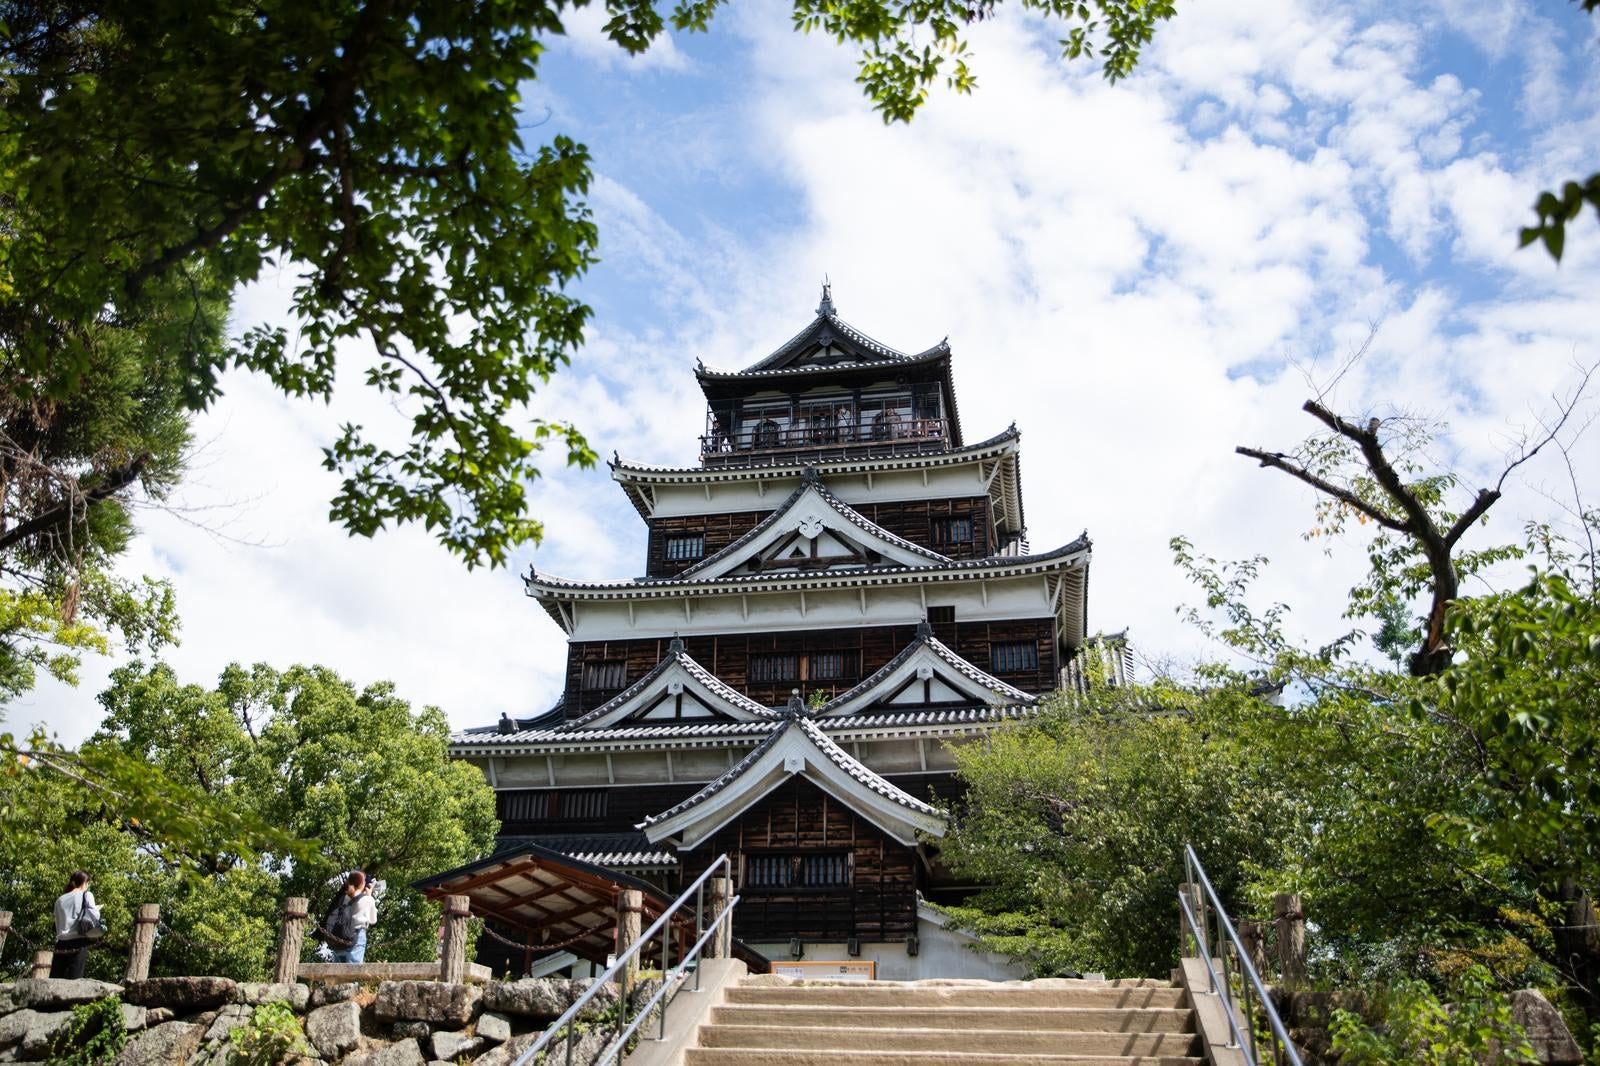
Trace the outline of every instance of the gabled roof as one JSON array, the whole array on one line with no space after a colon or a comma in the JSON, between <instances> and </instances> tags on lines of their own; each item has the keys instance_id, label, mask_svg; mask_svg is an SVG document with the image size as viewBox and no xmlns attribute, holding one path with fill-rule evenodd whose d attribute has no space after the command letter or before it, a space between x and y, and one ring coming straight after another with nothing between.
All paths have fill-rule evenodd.
<instances>
[{"instance_id":1,"label":"gabled roof","mask_svg":"<svg viewBox=\"0 0 1600 1066\"><path fill-rule=\"evenodd\" d=\"M784 503L736 541L680 572L679 579L722 577L761 558L757 572L788 569L811 570L832 568L821 564L842 552L861 556L858 561L841 563L847 566L866 566L884 562L912 566L950 562L950 558L889 532L844 503L825 487L813 468L804 470L801 484ZM779 557L762 559L763 552L778 549ZM792 552L795 565L784 565ZM861 553L870 551L879 558L875 560Z\"/></svg>"},{"instance_id":2,"label":"gabled roof","mask_svg":"<svg viewBox=\"0 0 1600 1066\"><path fill-rule=\"evenodd\" d=\"M732 720L745 722L777 718L777 713L725 684L686 653L682 641L674 638L665 657L648 673L609 701L560 728L567 731L612 726L625 722Z\"/></svg>"},{"instance_id":3,"label":"gabled roof","mask_svg":"<svg viewBox=\"0 0 1600 1066\"><path fill-rule=\"evenodd\" d=\"M651 844L641 831L616 833L523 835L502 836L497 839L495 854L513 853L532 845L562 854L581 862L632 873L669 871L677 869L677 857L671 850Z\"/></svg>"},{"instance_id":4,"label":"gabled roof","mask_svg":"<svg viewBox=\"0 0 1600 1066\"><path fill-rule=\"evenodd\" d=\"M681 850L694 848L790 778L798 774L903 844L915 845L918 833L942 837L946 825L939 810L902 790L859 762L826 736L817 723L791 710L784 723L742 760L690 797L638 824L652 843L672 839Z\"/></svg>"},{"instance_id":5,"label":"gabled roof","mask_svg":"<svg viewBox=\"0 0 1600 1066\"><path fill-rule=\"evenodd\" d=\"M839 318L832 299L831 286L824 282L820 304L812 322L768 356L738 372L698 371L701 377L720 377L791 373L874 364L900 364L927 360L950 354L947 340L914 355L899 351L872 338Z\"/></svg>"},{"instance_id":6,"label":"gabled roof","mask_svg":"<svg viewBox=\"0 0 1600 1066\"><path fill-rule=\"evenodd\" d=\"M877 671L817 710L818 718L862 714L872 711L908 711L933 705L974 704L1021 706L1037 703L1037 698L977 668L934 637L931 628L925 623L918 629L918 638Z\"/></svg>"}]
</instances>

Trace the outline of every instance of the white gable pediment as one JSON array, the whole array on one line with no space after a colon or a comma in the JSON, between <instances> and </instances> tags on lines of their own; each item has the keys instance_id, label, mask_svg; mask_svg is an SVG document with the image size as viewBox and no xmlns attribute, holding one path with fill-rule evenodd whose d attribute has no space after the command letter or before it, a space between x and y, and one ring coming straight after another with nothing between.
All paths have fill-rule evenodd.
<instances>
[{"instance_id":1,"label":"white gable pediment","mask_svg":"<svg viewBox=\"0 0 1600 1066\"><path fill-rule=\"evenodd\" d=\"M775 719L775 712L732 689L701 667L675 644L674 651L646 676L600 707L569 724L568 729L598 729L633 723L683 721L757 721Z\"/></svg>"},{"instance_id":2,"label":"white gable pediment","mask_svg":"<svg viewBox=\"0 0 1600 1066\"><path fill-rule=\"evenodd\" d=\"M696 847L793 776L799 775L901 843L913 846L919 833L943 837L945 821L936 809L908 794L853 759L829 739L810 721L790 718L777 732L726 774L690 798L640 824L652 844L672 838L681 850Z\"/></svg>"},{"instance_id":3,"label":"white gable pediment","mask_svg":"<svg viewBox=\"0 0 1600 1066\"><path fill-rule=\"evenodd\" d=\"M876 525L834 497L813 477L807 480L783 506L734 543L681 573L682 578L712 578L740 574L833 570L885 565L925 566L951 561L944 556L899 537Z\"/></svg>"},{"instance_id":4,"label":"white gable pediment","mask_svg":"<svg viewBox=\"0 0 1600 1066\"><path fill-rule=\"evenodd\" d=\"M998 679L962 659L925 630L916 643L909 646L881 669L818 710L818 717L833 717L866 713L883 709L909 710L924 706L960 704L983 706L1034 704L1038 699Z\"/></svg>"}]
</instances>

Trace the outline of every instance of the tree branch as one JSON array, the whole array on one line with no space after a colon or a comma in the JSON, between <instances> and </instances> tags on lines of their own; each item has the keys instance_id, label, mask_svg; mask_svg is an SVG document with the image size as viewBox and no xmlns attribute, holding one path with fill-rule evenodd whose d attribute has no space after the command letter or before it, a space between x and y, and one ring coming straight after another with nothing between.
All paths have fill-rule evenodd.
<instances>
[{"instance_id":1,"label":"tree branch","mask_svg":"<svg viewBox=\"0 0 1600 1066\"><path fill-rule=\"evenodd\" d=\"M150 458L148 454L139 457L124 466L108 471L103 481L83 494L82 499L72 499L46 511L0 535L0 553L10 550L14 546L29 538L69 523L80 507L84 509L111 496L125 488L139 477Z\"/></svg>"},{"instance_id":2,"label":"tree branch","mask_svg":"<svg viewBox=\"0 0 1600 1066\"><path fill-rule=\"evenodd\" d=\"M1407 526L1369 504L1354 493L1312 473L1282 453L1268 452L1263 450L1239 446L1236 453L1257 459L1262 467L1272 467L1283 471L1324 493L1337 499L1366 515L1384 527L1397 532L1407 532Z\"/></svg>"}]
</instances>

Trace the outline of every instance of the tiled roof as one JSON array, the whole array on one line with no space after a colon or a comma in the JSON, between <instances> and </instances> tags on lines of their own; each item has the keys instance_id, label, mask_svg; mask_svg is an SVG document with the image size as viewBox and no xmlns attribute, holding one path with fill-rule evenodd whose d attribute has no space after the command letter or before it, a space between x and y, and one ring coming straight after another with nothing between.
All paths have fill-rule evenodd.
<instances>
[{"instance_id":1,"label":"tiled roof","mask_svg":"<svg viewBox=\"0 0 1600 1066\"><path fill-rule=\"evenodd\" d=\"M674 640L670 646L669 654L639 680L599 707L559 727L557 731L581 729L586 723L602 718L630 700L646 689L676 663L713 693L730 704L758 717L767 718L777 717L775 711L751 699L729 686L703 667L684 651L681 641Z\"/></svg>"},{"instance_id":2,"label":"tiled roof","mask_svg":"<svg viewBox=\"0 0 1600 1066\"><path fill-rule=\"evenodd\" d=\"M954 652L934 636L925 624L919 628L918 639L904 648L882 667L850 689L824 704L817 712L819 717L826 717L832 708L843 706L875 688L924 648L931 652L957 672L981 686L997 693L1006 702L1025 705L1037 702L1037 698L981 670Z\"/></svg>"},{"instance_id":3,"label":"tiled roof","mask_svg":"<svg viewBox=\"0 0 1600 1066\"><path fill-rule=\"evenodd\" d=\"M642 831L601 834L564 834L529 836L503 836L498 839L495 854L511 851L529 844L540 846L581 861L616 869L674 867L678 864L676 854L670 850L650 843Z\"/></svg>"},{"instance_id":4,"label":"tiled roof","mask_svg":"<svg viewBox=\"0 0 1600 1066\"><path fill-rule=\"evenodd\" d=\"M609 464L617 481L627 481L636 476L643 480L658 480L655 476L700 481L727 481L769 479L775 475L792 476L802 474L807 466L815 466L822 475L853 472L857 470L877 470L944 466L972 460L1019 439L1020 433L1014 423L1004 431L983 441L941 452L866 458L820 459L812 463L799 463L781 453L774 455L769 465L743 465L735 467L675 467L642 463L615 455Z\"/></svg>"},{"instance_id":5,"label":"tiled roof","mask_svg":"<svg viewBox=\"0 0 1600 1066\"><path fill-rule=\"evenodd\" d=\"M1085 533L1070 543L1047 552L1031 555L997 556L955 560L923 566L887 565L852 569L848 571L821 571L802 573L730 575L686 581L678 577L650 577L605 581L581 581L542 575L531 569L525 581L532 595L539 594L531 586L541 585L553 590L616 592L661 590L667 592L764 584L825 584L832 580L871 578L883 579L928 577L989 569L1016 571L1051 562L1088 550L1093 544Z\"/></svg>"},{"instance_id":6,"label":"tiled roof","mask_svg":"<svg viewBox=\"0 0 1600 1066\"><path fill-rule=\"evenodd\" d=\"M820 753L854 780L878 795L919 814L935 817L941 816L937 809L907 793L868 768L840 747L824 733L817 722L809 718L796 716L789 719L742 759L694 794L675 805L638 823L641 829L663 822L704 803L725 790L753 767L791 730L800 730Z\"/></svg>"},{"instance_id":7,"label":"tiled roof","mask_svg":"<svg viewBox=\"0 0 1600 1066\"><path fill-rule=\"evenodd\" d=\"M866 518L827 489L813 468L807 468L802 475L802 482L786 500L747 532L723 548L685 569L677 576L680 580L690 578L719 562L735 555L765 534L793 508L808 490L813 490L841 517L864 532L902 549L940 564L952 562L949 558L890 532Z\"/></svg>"},{"instance_id":8,"label":"tiled roof","mask_svg":"<svg viewBox=\"0 0 1600 1066\"><path fill-rule=\"evenodd\" d=\"M772 721L746 722L712 721L697 723L658 723L591 729L571 729L561 726L552 728L532 729L506 734L478 729L453 733L450 742L453 746L475 746L544 744L581 745L603 742L644 742L677 738L741 737L759 735L775 727Z\"/></svg>"}]
</instances>

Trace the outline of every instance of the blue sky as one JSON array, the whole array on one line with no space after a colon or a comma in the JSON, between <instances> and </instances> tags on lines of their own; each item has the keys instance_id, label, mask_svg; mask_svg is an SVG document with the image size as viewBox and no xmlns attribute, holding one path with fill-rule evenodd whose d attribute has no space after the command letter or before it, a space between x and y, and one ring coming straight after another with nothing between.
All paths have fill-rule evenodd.
<instances>
[{"instance_id":1,"label":"blue sky","mask_svg":"<svg viewBox=\"0 0 1600 1066\"><path fill-rule=\"evenodd\" d=\"M629 60L599 36L600 15L579 11L527 93L530 142L564 132L590 145L603 260L581 285L597 311L588 345L534 406L580 423L602 455L691 464L702 415L692 364L739 366L759 358L807 322L826 273L844 318L894 347L917 350L949 335L969 440L1019 422L1032 545L1048 549L1088 529L1095 540L1092 626L1130 631L1147 657L1182 661L1206 650L1173 613L1191 595L1169 563L1168 538L1183 533L1210 555L1272 557L1267 590L1314 640L1339 627L1338 606L1364 559L1358 541L1326 550L1302 538L1312 522L1310 493L1231 454L1236 443L1287 449L1316 428L1298 408L1371 333L1368 354L1341 378L1330 399L1347 414L1414 412L1451 423L1437 453L1475 484L1495 475L1517 440L1600 353L1593 326L1600 257L1600 226L1581 220L1561 268L1514 241L1538 189L1600 167L1600 83L1594 20L1572 3L1362 4L1204 0L1181 4L1134 76L1112 88L1092 65L1061 62L1050 26L1008 10L971 34L980 89L969 98L938 92L911 127L884 127L853 83L854 56L826 39L794 35L782 5L756 0L724 9L710 34L673 37ZM339 420L384 418L354 386L330 410L293 403L242 377L199 428L208 444L185 492L191 505L224 504L223 529L209 533L154 511L125 568L174 580L187 636L170 658L185 679L209 682L228 661L323 662L362 682L391 677L410 699L442 705L459 726L542 709L558 695L562 634L521 591L517 569L611 578L642 569L643 527L605 471L551 470L532 498L549 534L508 571L468 573L415 529L351 542L323 520L334 487L317 463ZM1525 519L1559 517L1573 492L1564 466L1546 455L1512 481L1480 543L1514 536ZM45 720L71 740L93 725L106 662L92 663L79 690L47 686L12 713L13 722ZM285 317L284 289L270 280L241 295L239 324ZM1600 445L1591 434L1571 452L1589 501L1600 496ZM350 351L346 377L358 382L366 353Z\"/></svg>"}]
</instances>

